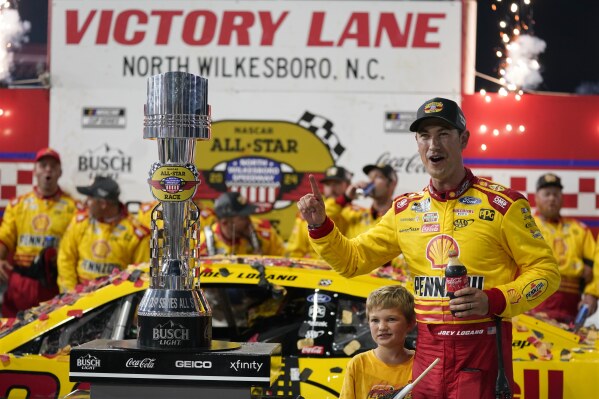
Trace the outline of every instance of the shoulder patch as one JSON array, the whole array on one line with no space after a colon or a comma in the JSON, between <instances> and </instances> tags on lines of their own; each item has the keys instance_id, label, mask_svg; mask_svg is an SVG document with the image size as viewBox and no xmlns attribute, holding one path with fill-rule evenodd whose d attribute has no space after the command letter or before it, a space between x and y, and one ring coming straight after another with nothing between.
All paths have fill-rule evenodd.
<instances>
[{"instance_id":1,"label":"shoulder patch","mask_svg":"<svg viewBox=\"0 0 599 399\"><path fill-rule=\"evenodd\" d=\"M393 203L393 207L396 215L397 214L405 210L411 202L417 201L423 198L423 193L407 193L396 197Z\"/></svg>"}]
</instances>

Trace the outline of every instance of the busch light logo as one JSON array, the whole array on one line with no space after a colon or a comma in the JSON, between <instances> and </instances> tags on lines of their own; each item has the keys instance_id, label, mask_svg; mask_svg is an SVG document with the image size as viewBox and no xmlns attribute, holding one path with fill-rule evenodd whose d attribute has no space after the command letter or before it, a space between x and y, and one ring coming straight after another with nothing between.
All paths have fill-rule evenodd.
<instances>
[{"instance_id":1,"label":"busch light logo","mask_svg":"<svg viewBox=\"0 0 599 399\"><path fill-rule=\"evenodd\" d=\"M90 149L78 156L78 171L87 175L92 180L96 175L109 176L116 180L120 174L132 172L132 157L126 154L121 150L117 148L111 147L107 144L104 144L99 147L94 149Z\"/></svg>"},{"instance_id":2,"label":"busch light logo","mask_svg":"<svg viewBox=\"0 0 599 399\"><path fill-rule=\"evenodd\" d=\"M152 331L152 339L155 341L159 341L160 346L181 346L184 341L190 341L190 333L189 329L182 325L176 323L171 320L161 325L154 327Z\"/></svg>"},{"instance_id":3,"label":"busch light logo","mask_svg":"<svg viewBox=\"0 0 599 399\"><path fill-rule=\"evenodd\" d=\"M96 357L89 354L86 355L77 359L76 363L78 368L82 370L94 370L97 368L101 367L101 360Z\"/></svg>"},{"instance_id":4,"label":"busch light logo","mask_svg":"<svg viewBox=\"0 0 599 399\"><path fill-rule=\"evenodd\" d=\"M126 367L129 368L154 368L155 360L154 358L147 358L139 359L129 358L126 363Z\"/></svg>"},{"instance_id":5,"label":"busch light logo","mask_svg":"<svg viewBox=\"0 0 599 399\"><path fill-rule=\"evenodd\" d=\"M317 303L327 303L331 301L331 297L327 295L319 293L315 293L315 294L308 296L307 299L308 302Z\"/></svg>"}]
</instances>

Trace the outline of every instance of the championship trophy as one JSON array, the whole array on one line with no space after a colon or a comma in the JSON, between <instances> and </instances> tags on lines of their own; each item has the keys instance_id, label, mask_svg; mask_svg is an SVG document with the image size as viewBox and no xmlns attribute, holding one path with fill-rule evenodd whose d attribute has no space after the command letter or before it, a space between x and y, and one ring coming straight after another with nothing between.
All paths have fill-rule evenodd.
<instances>
[{"instance_id":1,"label":"championship trophy","mask_svg":"<svg viewBox=\"0 0 599 399\"><path fill-rule=\"evenodd\" d=\"M199 264L197 254L193 244L199 233L199 209L192 200L197 188L199 174L194 164L195 146L196 140L209 140L211 132L210 108L207 99L208 80L202 77L182 72L168 72L150 77L147 86L147 102L145 106L144 138L157 140L159 161L152 165L148 181L153 195L160 203L153 209L151 218L150 271L150 286L140 303L138 310L138 347L149 349L191 349L210 348L212 339L212 312L196 280L196 269Z\"/></svg>"},{"instance_id":2,"label":"championship trophy","mask_svg":"<svg viewBox=\"0 0 599 399\"><path fill-rule=\"evenodd\" d=\"M192 200L199 182L199 173L194 165L195 140L209 140L211 132L210 110L207 100L207 80L203 77L181 72L168 72L148 78L144 128L144 138L158 140L159 161L152 165L148 181L153 195L159 202L152 211L151 221L150 266L150 283L137 309L138 339L97 339L75 347L71 350L69 375L72 381L91 382L91 399L177 397L217 397L225 399L247 399L250 387L257 386L269 387L274 383L281 370L281 345L272 343L242 343L212 340L212 311L199 285L199 260L195 248L199 233L199 209ZM249 367L237 368L237 365L259 365L258 369Z\"/></svg>"}]
</instances>

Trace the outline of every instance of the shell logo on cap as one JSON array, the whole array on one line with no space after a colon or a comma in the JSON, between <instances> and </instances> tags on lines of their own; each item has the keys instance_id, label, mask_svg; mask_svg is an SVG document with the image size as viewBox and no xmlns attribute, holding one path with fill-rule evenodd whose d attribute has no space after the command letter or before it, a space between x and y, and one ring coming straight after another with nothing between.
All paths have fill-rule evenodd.
<instances>
[{"instance_id":1,"label":"shell logo on cap","mask_svg":"<svg viewBox=\"0 0 599 399\"><path fill-rule=\"evenodd\" d=\"M446 266L449 258L448 255L449 251L454 250L459 254L459 247L456 241L449 235L442 234L436 236L429 241L426 248L426 258L430 261L432 269L444 269Z\"/></svg>"},{"instance_id":2,"label":"shell logo on cap","mask_svg":"<svg viewBox=\"0 0 599 399\"><path fill-rule=\"evenodd\" d=\"M432 113L441 112L443 109L443 103L441 102L429 102L431 103L427 103L424 108L424 113Z\"/></svg>"}]
</instances>

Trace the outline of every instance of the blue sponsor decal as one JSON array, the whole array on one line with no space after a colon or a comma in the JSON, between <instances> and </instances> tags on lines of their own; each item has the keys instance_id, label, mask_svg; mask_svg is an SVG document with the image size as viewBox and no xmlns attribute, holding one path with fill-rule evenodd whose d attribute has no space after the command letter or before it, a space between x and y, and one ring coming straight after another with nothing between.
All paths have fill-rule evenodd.
<instances>
[{"instance_id":1,"label":"blue sponsor decal","mask_svg":"<svg viewBox=\"0 0 599 399\"><path fill-rule=\"evenodd\" d=\"M482 202L482 200L481 199L469 196L465 196L461 198L458 201L463 204L470 205L481 204Z\"/></svg>"},{"instance_id":2,"label":"blue sponsor decal","mask_svg":"<svg viewBox=\"0 0 599 399\"><path fill-rule=\"evenodd\" d=\"M307 301L313 303L326 303L331 301L331 297L327 295L321 293L317 293L307 297Z\"/></svg>"}]
</instances>

